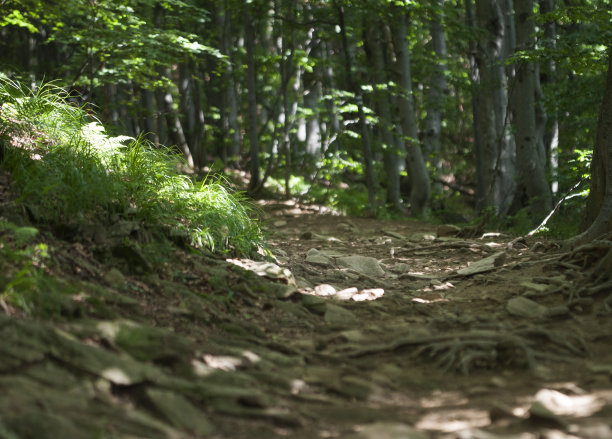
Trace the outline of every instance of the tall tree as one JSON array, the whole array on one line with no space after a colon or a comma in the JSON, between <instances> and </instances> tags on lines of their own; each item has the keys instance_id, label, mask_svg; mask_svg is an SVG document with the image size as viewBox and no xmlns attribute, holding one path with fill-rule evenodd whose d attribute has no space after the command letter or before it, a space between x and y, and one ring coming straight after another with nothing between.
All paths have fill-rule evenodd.
<instances>
[{"instance_id":1,"label":"tall tree","mask_svg":"<svg viewBox=\"0 0 612 439\"><path fill-rule=\"evenodd\" d=\"M612 44L608 50L608 70L605 90L599 114L595 143L591 165L591 186L582 227L584 231L569 242L576 244L590 241L608 232L612 232Z\"/></svg>"},{"instance_id":2,"label":"tall tree","mask_svg":"<svg viewBox=\"0 0 612 439\"><path fill-rule=\"evenodd\" d=\"M257 92L257 72L255 62L255 32L254 19L251 12L251 5L247 2L244 7L245 33L245 38L247 57L247 76L248 98L248 110L247 114L248 122L248 131L251 163L250 167L251 173L251 178L249 184L249 192L257 191L260 185L259 152L258 123Z\"/></svg>"},{"instance_id":3,"label":"tall tree","mask_svg":"<svg viewBox=\"0 0 612 439\"><path fill-rule=\"evenodd\" d=\"M515 97L516 115L516 139L517 157L520 179L520 185L525 188L531 213L537 221L541 219L552 209L552 195L545 175L546 165L546 155L542 145L537 141L536 122L536 67L533 61L525 59L517 66L516 73ZM516 0L517 50L528 50L534 46L535 24L533 18L533 0Z\"/></svg>"},{"instance_id":4,"label":"tall tree","mask_svg":"<svg viewBox=\"0 0 612 439\"><path fill-rule=\"evenodd\" d=\"M337 11L344 58L345 72L350 91L354 94L358 112L363 158L366 175L366 183L368 194L368 212L373 215L373 210L376 203L376 180L374 175L372 149L370 142L370 137L365 114L363 97L360 88L354 80L352 55L349 46L347 32L347 27L345 21L345 15L344 6L335 1Z\"/></svg>"},{"instance_id":5,"label":"tall tree","mask_svg":"<svg viewBox=\"0 0 612 439\"><path fill-rule=\"evenodd\" d=\"M395 12L396 20L394 32L399 70L399 79L398 84L400 89L399 110L401 121L402 132L405 140L407 169L410 182L410 193L409 198L412 215L424 217L430 193L430 180L423 154L418 140L418 136L412 84L410 54L408 45L407 32L408 13L405 7L396 7Z\"/></svg>"},{"instance_id":6,"label":"tall tree","mask_svg":"<svg viewBox=\"0 0 612 439\"><path fill-rule=\"evenodd\" d=\"M423 137L424 149L426 153L430 158L436 178L441 171L441 159L440 155L441 145L440 140L442 125L442 109L447 86L445 74L447 50L443 22L443 8L444 0L433 0L430 10L429 26L431 38L432 53L436 60L433 69L427 93L427 115L424 122L425 128ZM437 186L436 192L441 192L441 187Z\"/></svg>"},{"instance_id":7,"label":"tall tree","mask_svg":"<svg viewBox=\"0 0 612 439\"><path fill-rule=\"evenodd\" d=\"M504 63L509 53L513 36L506 25L504 6L509 1L501 2L494 0L476 0L476 23L480 37L477 44L476 59L479 80L478 93L478 122L481 140L477 160L479 167L477 171L482 177L482 186L476 195L478 208L493 206L502 216L506 213L514 197L515 185L515 145L508 126L508 109L507 78Z\"/></svg>"}]
</instances>

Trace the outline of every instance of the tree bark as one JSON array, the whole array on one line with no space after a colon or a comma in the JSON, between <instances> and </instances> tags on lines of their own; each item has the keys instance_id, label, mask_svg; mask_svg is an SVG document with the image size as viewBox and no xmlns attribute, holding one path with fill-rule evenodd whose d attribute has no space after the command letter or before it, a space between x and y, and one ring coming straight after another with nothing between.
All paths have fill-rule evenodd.
<instances>
[{"instance_id":1,"label":"tree bark","mask_svg":"<svg viewBox=\"0 0 612 439\"><path fill-rule=\"evenodd\" d=\"M422 151L417 139L418 137L411 78L410 56L407 37L407 18L404 11L397 9L398 17L395 32L397 40L396 44L400 74L399 84L402 95L400 99L400 113L402 129L405 141L408 175L410 182L410 203L412 215L425 217L425 210L430 194L430 181Z\"/></svg>"},{"instance_id":2,"label":"tree bark","mask_svg":"<svg viewBox=\"0 0 612 439\"><path fill-rule=\"evenodd\" d=\"M165 111L166 124L168 128L168 135L171 143L177 147L183 154L188 166L193 169L194 165L193 157L189 148L182 124L178 114L174 107L173 87L168 87L163 93L164 113ZM171 75L170 69L166 69L164 73L166 77L170 77Z\"/></svg>"},{"instance_id":3,"label":"tree bark","mask_svg":"<svg viewBox=\"0 0 612 439\"><path fill-rule=\"evenodd\" d=\"M502 8L507 2L500 3L496 0L476 0L476 23L479 28L486 31L478 41L475 55L479 78L478 95L478 122L480 126L480 149L477 159L478 171L483 183L478 187L483 191L476 194L478 209L489 206L495 207L500 216L506 213L513 199L515 190L515 166L514 161L515 149L514 140L507 130L508 112L507 78L503 63L512 44L513 36L504 12Z\"/></svg>"},{"instance_id":4,"label":"tree bark","mask_svg":"<svg viewBox=\"0 0 612 439\"><path fill-rule=\"evenodd\" d=\"M383 89L386 83L385 72L384 54L385 48L384 42L380 38L381 33L380 30L383 24L378 20L368 23L367 30L367 44L363 46L369 49L366 51L370 58L373 66L372 70L372 76L375 88L374 98L375 98L379 116L379 121L378 128L380 132L383 145L384 164L387 178L387 202L390 203L397 212L402 212L402 203L400 193L400 180L401 164L405 159L405 150L397 150L394 143L390 103L388 93Z\"/></svg>"},{"instance_id":5,"label":"tree bark","mask_svg":"<svg viewBox=\"0 0 612 439\"><path fill-rule=\"evenodd\" d=\"M427 96L427 115L425 119L425 131L423 141L424 145L424 149L433 167L435 176L439 176L441 168L441 157L440 159L441 145L440 141L442 124L442 109L447 85L445 75L446 68L445 61L447 53L445 36L442 21L442 12L443 0L433 0L432 10L433 17L430 21L430 31L432 48L437 60L432 73ZM440 183L434 184L434 191L440 193L442 189Z\"/></svg>"},{"instance_id":6,"label":"tree bark","mask_svg":"<svg viewBox=\"0 0 612 439\"><path fill-rule=\"evenodd\" d=\"M354 93L358 110L359 122L361 133L361 139L363 158L366 175L366 183L368 194L368 206L367 208L368 214L374 214L374 209L376 202L376 182L374 174L372 153L367 123L364 109L363 98L360 90L353 77L351 55L348 45L348 39L347 37L343 6L335 4L338 12L339 24L342 42L347 80L350 90Z\"/></svg>"},{"instance_id":7,"label":"tree bark","mask_svg":"<svg viewBox=\"0 0 612 439\"><path fill-rule=\"evenodd\" d=\"M255 32L253 19L250 12L250 7L247 3L245 6L245 38L247 58L247 76L248 98L248 131L250 147L251 173L251 177L248 188L249 192L253 192L260 186L259 151L259 147L257 125L257 118L256 75L257 75L254 56L254 48Z\"/></svg>"},{"instance_id":8,"label":"tree bark","mask_svg":"<svg viewBox=\"0 0 612 439\"><path fill-rule=\"evenodd\" d=\"M608 232L612 231L612 46L608 50L608 69L605 93L599 114L595 143L591 165L591 180L590 191L584 217L581 228L583 232L568 241L571 245L580 244L591 241Z\"/></svg>"},{"instance_id":9,"label":"tree bark","mask_svg":"<svg viewBox=\"0 0 612 439\"><path fill-rule=\"evenodd\" d=\"M515 103L516 109L516 134L517 158L521 182L526 190L531 215L538 221L545 217L552 208L552 198L550 190L545 174L546 157L544 151L539 149L544 145L538 145L536 129L536 104L535 100L536 88L536 65L532 62L525 60L516 69ZM533 36L535 29L533 18L533 0L516 0L517 48L521 50L527 50L533 46Z\"/></svg>"}]
</instances>

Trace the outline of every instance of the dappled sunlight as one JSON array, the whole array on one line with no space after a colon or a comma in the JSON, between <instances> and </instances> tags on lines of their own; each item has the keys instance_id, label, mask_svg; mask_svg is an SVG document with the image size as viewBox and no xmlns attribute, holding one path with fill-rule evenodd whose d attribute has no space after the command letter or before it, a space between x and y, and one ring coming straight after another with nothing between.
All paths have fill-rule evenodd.
<instances>
[{"instance_id":1,"label":"dappled sunlight","mask_svg":"<svg viewBox=\"0 0 612 439\"><path fill-rule=\"evenodd\" d=\"M449 433L474 428L484 427L490 424L490 420L488 411L475 409L445 409L441 410L431 411L424 415L415 425L418 429L438 431Z\"/></svg>"},{"instance_id":2,"label":"dappled sunlight","mask_svg":"<svg viewBox=\"0 0 612 439\"><path fill-rule=\"evenodd\" d=\"M593 393L584 393L573 395L568 395L559 391L545 388L537 392L534 399L556 415L560 416L581 417L585 417L593 415L603 408L606 404L606 400Z\"/></svg>"}]
</instances>

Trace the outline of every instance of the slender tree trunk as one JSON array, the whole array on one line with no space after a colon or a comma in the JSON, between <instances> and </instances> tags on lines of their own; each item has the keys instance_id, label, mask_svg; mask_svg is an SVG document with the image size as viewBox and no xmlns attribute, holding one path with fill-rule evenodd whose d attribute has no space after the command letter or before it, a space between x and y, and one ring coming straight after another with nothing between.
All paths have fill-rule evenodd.
<instances>
[{"instance_id":1,"label":"slender tree trunk","mask_svg":"<svg viewBox=\"0 0 612 439\"><path fill-rule=\"evenodd\" d=\"M422 151L417 139L418 135L412 90L410 58L407 36L407 17L401 9L397 9L398 13L397 24L395 32L397 41L396 45L398 53L398 59L400 74L399 84L402 94L400 101L400 112L402 131L405 139L408 175L410 180L410 199L411 211L413 215L423 217L430 193L430 181Z\"/></svg>"},{"instance_id":2,"label":"slender tree trunk","mask_svg":"<svg viewBox=\"0 0 612 439\"><path fill-rule=\"evenodd\" d=\"M224 134L223 136L224 142L222 153L224 163L229 164L238 160L240 153L240 146L241 142L240 129L238 121L238 107L234 74L234 69L231 18L231 13L226 0L220 8L220 44L222 53L227 56L227 62L224 76L225 84L223 95L222 125Z\"/></svg>"},{"instance_id":3,"label":"slender tree trunk","mask_svg":"<svg viewBox=\"0 0 612 439\"><path fill-rule=\"evenodd\" d=\"M444 0L433 0L432 8L435 15L430 21L431 44L438 61L434 66L434 70L429 83L429 87L427 95L427 116L425 119L425 129L423 141L426 154L429 158L434 170L434 176L439 176L441 169L441 157L440 159L441 145L440 140L442 124L442 110L445 94L447 87L445 76L446 66L445 61L447 53L442 14L442 8ZM442 189L441 184L437 183L434 186L434 191L439 193Z\"/></svg>"},{"instance_id":4,"label":"slender tree trunk","mask_svg":"<svg viewBox=\"0 0 612 439\"><path fill-rule=\"evenodd\" d=\"M470 65L470 75L469 73L472 97L472 110L473 122L474 144L476 171L476 211L481 212L484 207L484 195L486 192L483 169L484 169L483 156L483 142L481 133L482 131L480 117L480 95L478 86L480 78L477 60L477 52L478 46L475 40L469 41ZM476 29L476 19L472 0L465 0L466 19L466 23L469 28Z\"/></svg>"},{"instance_id":5,"label":"slender tree trunk","mask_svg":"<svg viewBox=\"0 0 612 439\"><path fill-rule=\"evenodd\" d=\"M151 142L157 144L159 143L159 139L157 133L156 119L158 111L153 91L146 89L142 89L141 94L141 99L144 110L144 137Z\"/></svg>"},{"instance_id":6,"label":"slender tree trunk","mask_svg":"<svg viewBox=\"0 0 612 439\"><path fill-rule=\"evenodd\" d=\"M548 114L548 120L543 137L548 160L548 170L552 180L551 186L553 195L558 192L559 143L559 122L555 111L551 114ZM543 60L540 65L540 69L542 86L553 83L555 79L556 66L555 62L552 58L547 60ZM544 40L543 44L550 49L555 50L557 33L555 21L551 20L543 23L544 33ZM540 15L551 13L554 9L555 0L540 0Z\"/></svg>"},{"instance_id":7,"label":"slender tree trunk","mask_svg":"<svg viewBox=\"0 0 612 439\"><path fill-rule=\"evenodd\" d=\"M259 153L259 147L257 125L258 110L257 109L256 86L256 78L257 74L254 55L255 31L253 18L252 18L249 3L245 7L245 37L247 60L247 76L248 98L248 132L250 145L251 177L249 184L249 193L255 190L260 186Z\"/></svg>"},{"instance_id":8,"label":"slender tree trunk","mask_svg":"<svg viewBox=\"0 0 612 439\"><path fill-rule=\"evenodd\" d=\"M545 176L546 160L544 151L540 151L537 140L536 125L535 80L536 68L533 62L525 61L517 67L515 92L516 118L516 132L517 156L521 181L525 187L529 202L530 211L535 220L541 220L552 208L552 199L550 189ZM517 48L524 51L533 45L533 36L535 29L533 18L533 0L516 0L517 35Z\"/></svg>"},{"instance_id":9,"label":"slender tree trunk","mask_svg":"<svg viewBox=\"0 0 612 439\"><path fill-rule=\"evenodd\" d=\"M366 184L368 192L368 213L373 215L376 202L376 180L374 174L372 153L369 134L361 91L355 81L352 71L352 63L350 50L348 44L344 14L344 7L335 3L338 13L340 31L342 42L347 80L350 90L354 93L356 101L361 132L361 141L363 157L366 174Z\"/></svg>"},{"instance_id":10,"label":"slender tree trunk","mask_svg":"<svg viewBox=\"0 0 612 439\"><path fill-rule=\"evenodd\" d=\"M379 20L368 23L367 30L367 51L373 65L372 72L373 79L375 86L375 98L379 116L379 121L378 128L381 133L381 137L384 144L383 147L384 163L387 177L387 202L391 204L396 211L402 212L402 203L400 193L400 182L401 162L405 160L405 149L400 150L396 150L394 140L389 96L384 89L384 85L386 84L384 58L385 45L380 39L381 34L380 30L383 25Z\"/></svg>"},{"instance_id":11,"label":"slender tree trunk","mask_svg":"<svg viewBox=\"0 0 612 439\"><path fill-rule=\"evenodd\" d=\"M293 60L295 48L294 31L292 26L289 30L289 38L284 35L282 39L281 50L282 55L281 60L281 69L280 67L282 89L283 127L282 151L285 158L284 178L286 200L291 198L290 183L292 159L290 144L291 146L291 141L290 134L292 122L291 106L289 100L289 80L291 76ZM295 19L297 6L297 0L292 0L289 4L289 11L288 15L291 19Z\"/></svg>"},{"instance_id":12,"label":"slender tree trunk","mask_svg":"<svg viewBox=\"0 0 612 439\"><path fill-rule=\"evenodd\" d=\"M509 119L506 70L503 65L509 50L513 45L513 34L507 16L511 11L502 9L502 5L509 9L511 3L507 0L501 3L497 0L476 0L476 24L484 32L478 42L475 58L478 69L479 84L478 91L478 120L481 143L476 165L483 184L478 186L483 192L476 193L477 207L494 206L501 215L507 212L513 199L516 187L515 182L515 146L514 141L507 128Z\"/></svg>"},{"instance_id":13,"label":"slender tree trunk","mask_svg":"<svg viewBox=\"0 0 612 439\"><path fill-rule=\"evenodd\" d=\"M206 164L206 121L204 113L204 92L202 88L202 84L201 79L192 79L194 96L193 103L194 107L193 111L195 120L192 134L191 143L193 146L194 161L197 169L202 169ZM201 78L201 74L196 76L197 78Z\"/></svg>"},{"instance_id":14,"label":"slender tree trunk","mask_svg":"<svg viewBox=\"0 0 612 439\"><path fill-rule=\"evenodd\" d=\"M194 167L193 157L189 148L187 142L181 121L177 112L174 108L174 100L172 87L168 87L163 93L163 97L164 109L169 138L171 143L177 147L183 154L190 168ZM164 73L166 77L170 78L171 74L170 69L166 69Z\"/></svg>"}]
</instances>

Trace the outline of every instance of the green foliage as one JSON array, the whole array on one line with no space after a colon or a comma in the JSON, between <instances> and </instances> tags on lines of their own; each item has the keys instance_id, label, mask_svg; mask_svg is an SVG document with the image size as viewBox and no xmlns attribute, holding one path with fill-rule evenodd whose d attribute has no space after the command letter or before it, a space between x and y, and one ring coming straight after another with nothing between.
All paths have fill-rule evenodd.
<instances>
[{"instance_id":1,"label":"green foliage","mask_svg":"<svg viewBox=\"0 0 612 439\"><path fill-rule=\"evenodd\" d=\"M34 92L28 92L16 83L4 81L0 84L0 98L4 103L2 110L2 121L13 127L13 147L7 149L4 166L10 170L19 192L18 201L26 206L42 220L54 224L103 221L110 225L119 218L131 217L146 225L159 225L184 231L195 246L220 251L233 251L244 254L254 251L263 242L255 217L255 212L243 196L228 189L224 181L211 176L198 183L177 171L181 161L169 148L154 148L143 140L123 136L109 137L100 123L89 119L88 113L63 102L51 85L44 86Z\"/></svg>"}]
</instances>

